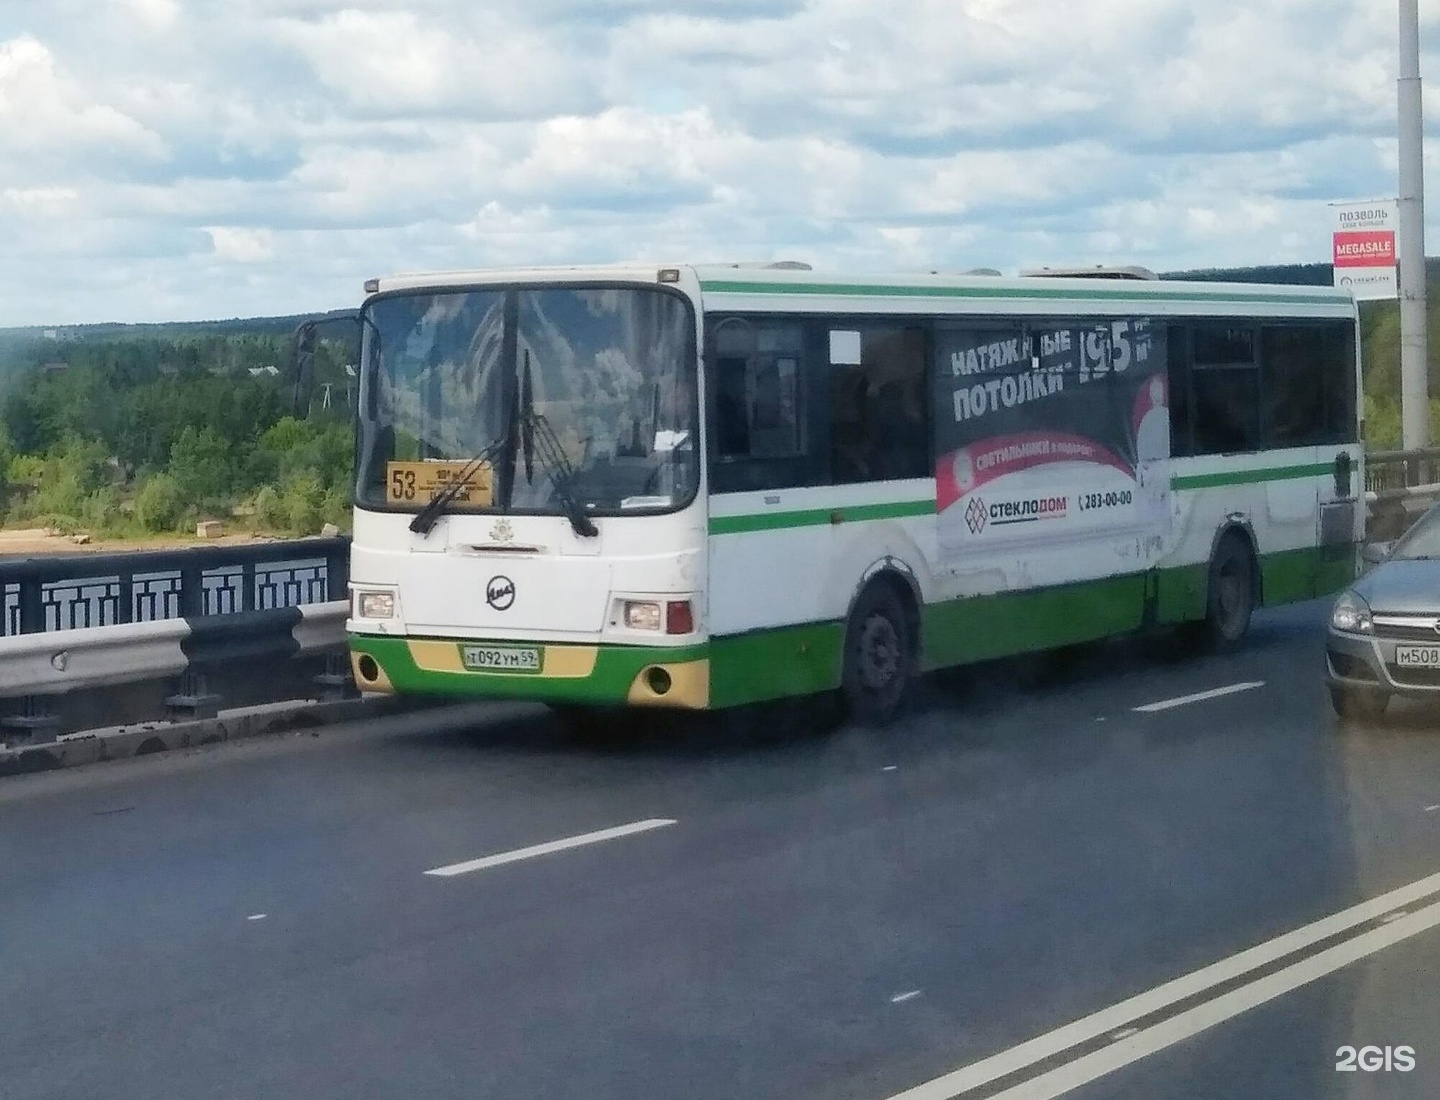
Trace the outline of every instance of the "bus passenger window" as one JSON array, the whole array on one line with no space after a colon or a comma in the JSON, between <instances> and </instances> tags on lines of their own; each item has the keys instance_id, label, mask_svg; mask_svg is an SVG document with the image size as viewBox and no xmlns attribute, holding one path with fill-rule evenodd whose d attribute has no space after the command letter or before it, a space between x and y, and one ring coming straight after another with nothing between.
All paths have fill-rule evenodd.
<instances>
[{"instance_id":1,"label":"bus passenger window","mask_svg":"<svg viewBox=\"0 0 1440 1100\"><path fill-rule=\"evenodd\" d=\"M925 477L930 473L929 436L926 429L925 372L925 334L921 328L831 332L831 471L833 484Z\"/></svg>"},{"instance_id":2,"label":"bus passenger window","mask_svg":"<svg viewBox=\"0 0 1440 1100\"><path fill-rule=\"evenodd\" d=\"M1266 443L1272 447L1330 444L1350 441L1354 438L1353 327L1348 324L1296 324L1285 327L1278 326L1265 329L1262 340Z\"/></svg>"},{"instance_id":3,"label":"bus passenger window","mask_svg":"<svg viewBox=\"0 0 1440 1100\"><path fill-rule=\"evenodd\" d=\"M1232 368L1196 369L1192 376L1194 396L1194 455L1250 452L1259 449L1261 444L1258 374L1254 369Z\"/></svg>"},{"instance_id":4,"label":"bus passenger window","mask_svg":"<svg viewBox=\"0 0 1440 1100\"><path fill-rule=\"evenodd\" d=\"M1262 447L1259 371L1255 353L1255 333L1253 328L1239 324L1231 326L1197 325L1193 331L1193 361L1190 383L1193 396L1193 455L1252 452Z\"/></svg>"},{"instance_id":5,"label":"bus passenger window","mask_svg":"<svg viewBox=\"0 0 1440 1100\"><path fill-rule=\"evenodd\" d=\"M722 358L716 360L717 449L720 456L742 456L750 453L749 426L746 410L745 393L746 359Z\"/></svg>"},{"instance_id":6,"label":"bus passenger window","mask_svg":"<svg viewBox=\"0 0 1440 1100\"><path fill-rule=\"evenodd\" d=\"M715 402L716 453L721 459L754 459L793 458L803 453L800 362L803 348L803 331L799 325L774 325L741 318L728 318L718 322L714 331L712 367Z\"/></svg>"}]
</instances>

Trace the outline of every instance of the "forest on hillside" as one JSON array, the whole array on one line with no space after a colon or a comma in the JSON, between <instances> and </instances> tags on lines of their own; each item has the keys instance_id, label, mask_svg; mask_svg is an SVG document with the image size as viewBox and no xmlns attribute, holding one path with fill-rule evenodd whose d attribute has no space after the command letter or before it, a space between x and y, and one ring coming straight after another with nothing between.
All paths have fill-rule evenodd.
<instances>
[{"instance_id":1,"label":"forest on hillside","mask_svg":"<svg viewBox=\"0 0 1440 1100\"><path fill-rule=\"evenodd\" d=\"M86 326L65 331L11 330L0 332L0 526L44 527L105 537L134 537L192 530L199 519L221 519L230 529L313 535L327 522L348 531L354 443L351 419L356 386L352 368L358 356L353 334L340 324L325 330L315 349L315 387L306 408L296 410L291 370L294 317L198 324ZM1398 303L1363 304L1361 312L1366 443L1374 450L1400 445ZM1431 438L1440 439L1440 284L1440 277L1431 283ZM1295 268L1204 272L1206 277L1261 282L1327 282L1328 267Z\"/></svg>"},{"instance_id":2,"label":"forest on hillside","mask_svg":"<svg viewBox=\"0 0 1440 1100\"><path fill-rule=\"evenodd\" d=\"M285 325L254 323L219 331L155 330L59 337L8 333L12 375L0 401L0 501L4 527L48 527L66 532L83 531L102 537L130 537L192 530L201 519L221 519L227 527L283 534L316 534L327 521L348 530L353 457L351 409L355 389L353 340L319 339L315 352L315 385L310 406L296 412L291 374L292 339Z\"/></svg>"}]
</instances>

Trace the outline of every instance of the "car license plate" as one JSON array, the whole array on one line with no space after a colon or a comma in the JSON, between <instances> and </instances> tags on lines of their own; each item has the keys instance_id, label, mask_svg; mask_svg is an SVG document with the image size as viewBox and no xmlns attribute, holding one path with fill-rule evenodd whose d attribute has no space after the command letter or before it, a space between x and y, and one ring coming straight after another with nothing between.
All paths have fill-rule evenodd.
<instances>
[{"instance_id":1,"label":"car license plate","mask_svg":"<svg viewBox=\"0 0 1440 1100\"><path fill-rule=\"evenodd\" d=\"M462 659L465 669L473 671L521 673L540 673L543 667L542 649L535 647L463 646Z\"/></svg>"},{"instance_id":2,"label":"car license plate","mask_svg":"<svg viewBox=\"0 0 1440 1100\"><path fill-rule=\"evenodd\" d=\"M1401 645L1396 647L1396 666L1404 668L1440 668L1440 645Z\"/></svg>"}]
</instances>

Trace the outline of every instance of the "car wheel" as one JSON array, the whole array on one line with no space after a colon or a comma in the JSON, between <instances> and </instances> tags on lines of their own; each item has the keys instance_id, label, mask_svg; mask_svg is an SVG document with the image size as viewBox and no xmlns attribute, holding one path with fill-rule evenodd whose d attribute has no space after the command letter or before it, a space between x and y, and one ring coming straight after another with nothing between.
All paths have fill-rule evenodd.
<instances>
[{"instance_id":1,"label":"car wheel","mask_svg":"<svg viewBox=\"0 0 1440 1100\"><path fill-rule=\"evenodd\" d=\"M1332 706L1338 716L1343 719L1358 720L1376 720L1382 716L1389 702L1389 695L1378 691L1337 687L1331 687L1329 690Z\"/></svg>"},{"instance_id":2,"label":"car wheel","mask_svg":"<svg viewBox=\"0 0 1440 1100\"><path fill-rule=\"evenodd\" d=\"M903 708L916 661L908 615L900 597L887 584L872 584L862 594L851 613L846 632L841 686L847 717L859 725L883 726L893 721Z\"/></svg>"}]
</instances>

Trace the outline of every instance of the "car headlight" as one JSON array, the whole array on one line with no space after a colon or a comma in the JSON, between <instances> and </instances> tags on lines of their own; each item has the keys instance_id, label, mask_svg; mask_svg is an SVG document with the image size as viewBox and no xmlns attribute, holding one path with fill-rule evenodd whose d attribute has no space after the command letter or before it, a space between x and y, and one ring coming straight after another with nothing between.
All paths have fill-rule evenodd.
<instances>
[{"instance_id":1,"label":"car headlight","mask_svg":"<svg viewBox=\"0 0 1440 1100\"><path fill-rule=\"evenodd\" d=\"M363 619L389 619L395 616L395 598L393 593L377 591L360 591L357 595L357 617Z\"/></svg>"},{"instance_id":2,"label":"car headlight","mask_svg":"<svg viewBox=\"0 0 1440 1100\"><path fill-rule=\"evenodd\" d=\"M1331 625L1335 630L1351 633L1373 633L1373 627L1371 610L1366 601L1357 594L1352 591L1343 594L1336 602L1332 610Z\"/></svg>"}]
</instances>

